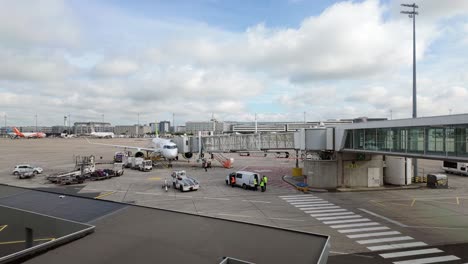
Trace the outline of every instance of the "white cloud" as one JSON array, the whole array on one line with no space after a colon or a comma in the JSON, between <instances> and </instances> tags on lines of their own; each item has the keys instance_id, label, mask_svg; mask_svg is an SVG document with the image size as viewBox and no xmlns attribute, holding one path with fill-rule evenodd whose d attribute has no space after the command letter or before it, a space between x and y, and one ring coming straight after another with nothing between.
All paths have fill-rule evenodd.
<instances>
[{"instance_id":1,"label":"white cloud","mask_svg":"<svg viewBox=\"0 0 468 264\"><path fill-rule=\"evenodd\" d=\"M114 59L114 60L102 62L96 65L94 69L94 75L101 77L125 77L131 75L139 70L139 65L132 61L119 59Z\"/></svg>"},{"instance_id":2,"label":"white cloud","mask_svg":"<svg viewBox=\"0 0 468 264\"><path fill-rule=\"evenodd\" d=\"M80 33L73 12L66 4L63 0L40 0L34 1L16 0L14 1L1 1L0 16L0 45L31 47L35 45L44 45L54 47L74 47L79 45L80 39Z\"/></svg>"},{"instance_id":3,"label":"white cloud","mask_svg":"<svg viewBox=\"0 0 468 264\"><path fill-rule=\"evenodd\" d=\"M7 49L0 49L0 69L0 80L29 81L64 80L76 71L76 69L70 65L60 55L50 54L45 54L38 52L22 51Z\"/></svg>"},{"instance_id":4,"label":"white cloud","mask_svg":"<svg viewBox=\"0 0 468 264\"><path fill-rule=\"evenodd\" d=\"M137 113L149 121L168 119L175 112L179 124L186 120L208 120L213 112L224 120L253 120L253 113L257 111L259 120L269 121L303 120L303 111L307 112L308 120L324 120L330 118L351 118L359 116L388 116L391 108L394 117L407 117L411 115L411 56L412 34L411 20L399 13L399 1L385 5L376 0L340 2L332 5L317 16L304 18L300 26L271 28L263 24L253 25L241 32L229 32L214 26L188 21L163 21L104 6L95 7L96 3L84 6L72 13L72 2L52 0L34 2L16 1L4 2L0 13L0 68L0 111L25 122L31 118L20 119L18 112L28 116L37 112L51 124L61 123L64 114L71 112L77 118L100 119L102 113L114 123L135 123ZM463 32L458 32L464 22L449 23L443 22L455 16L466 16L466 1L455 1L438 9L434 0L420 3L417 41L419 109L422 115L446 112L450 106L454 113L468 110L460 98L467 97L468 77L463 59L465 52L458 50L455 55L452 50L434 44L443 43L448 31L454 40L466 39L466 24ZM34 105L26 110L24 105Z\"/></svg>"}]
</instances>

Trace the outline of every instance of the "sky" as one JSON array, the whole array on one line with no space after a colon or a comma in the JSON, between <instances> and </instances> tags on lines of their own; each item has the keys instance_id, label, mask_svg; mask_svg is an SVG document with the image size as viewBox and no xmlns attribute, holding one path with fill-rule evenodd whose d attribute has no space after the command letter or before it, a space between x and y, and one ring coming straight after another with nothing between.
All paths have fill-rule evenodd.
<instances>
[{"instance_id":1,"label":"sky","mask_svg":"<svg viewBox=\"0 0 468 264\"><path fill-rule=\"evenodd\" d=\"M369 0L358 1L292 0L176 0L170 1L148 0L131 1L117 0L0 0L0 110L1 126L23 126L34 125L47 126L64 124L64 116L70 116L70 121L107 121L114 125L141 124L166 120L182 126L187 121L208 121L213 117L220 121L259 121L314 121L363 117L410 118L412 114L412 19L399 11L409 9L400 6L403 1ZM417 2L419 13L416 17L417 98L418 117L468 113L468 0L423 0Z\"/></svg>"}]
</instances>

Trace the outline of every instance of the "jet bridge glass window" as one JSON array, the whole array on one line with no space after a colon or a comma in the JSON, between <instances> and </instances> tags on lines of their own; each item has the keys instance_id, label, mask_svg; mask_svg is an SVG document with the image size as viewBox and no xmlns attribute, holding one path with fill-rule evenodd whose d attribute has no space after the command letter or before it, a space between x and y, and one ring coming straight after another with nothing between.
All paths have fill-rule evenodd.
<instances>
[{"instance_id":1,"label":"jet bridge glass window","mask_svg":"<svg viewBox=\"0 0 468 264\"><path fill-rule=\"evenodd\" d=\"M409 149L408 147L408 152L416 153L420 153L424 152L424 128L420 128L416 127L417 128L408 128L408 143Z\"/></svg>"}]
</instances>

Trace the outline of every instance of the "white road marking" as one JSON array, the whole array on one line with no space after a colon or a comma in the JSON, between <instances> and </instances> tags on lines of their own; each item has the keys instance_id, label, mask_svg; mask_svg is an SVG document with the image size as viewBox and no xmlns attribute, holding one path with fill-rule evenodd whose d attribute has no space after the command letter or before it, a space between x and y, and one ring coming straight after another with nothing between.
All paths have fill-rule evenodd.
<instances>
[{"instance_id":1,"label":"white road marking","mask_svg":"<svg viewBox=\"0 0 468 264\"><path fill-rule=\"evenodd\" d=\"M345 215L343 216L339 216L327 217L323 217L317 218L317 220L321 220L321 221L325 220L329 220L344 219L355 218L359 218L363 216L359 215Z\"/></svg>"},{"instance_id":2,"label":"white road marking","mask_svg":"<svg viewBox=\"0 0 468 264\"><path fill-rule=\"evenodd\" d=\"M325 201L319 201L321 202L317 202L301 203L291 203L291 205L294 205L296 207L302 207L310 205L316 205L314 204L318 205L331 204Z\"/></svg>"},{"instance_id":3,"label":"white road marking","mask_svg":"<svg viewBox=\"0 0 468 264\"><path fill-rule=\"evenodd\" d=\"M403 251L399 252L389 253L380 254L381 257L386 258L394 258L408 256L422 255L426 254L439 253L443 252L442 250L435 248L430 248L428 249L415 250L407 251Z\"/></svg>"},{"instance_id":4,"label":"white road marking","mask_svg":"<svg viewBox=\"0 0 468 264\"><path fill-rule=\"evenodd\" d=\"M227 198L222 198L208 197L202 197L205 199L221 200L231 200Z\"/></svg>"},{"instance_id":5,"label":"white road marking","mask_svg":"<svg viewBox=\"0 0 468 264\"><path fill-rule=\"evenodd\" d=\"M331 206L335 204L329 203L321 203L319 204L306 204L294 205L294 206L299 208L304 207L314 207L327 206Z\"/></svg>"},{"instance_id":6,"label":"white road marking","mask_svg":"<svg viewBox=\"0 0 468 264\"><path fill-rule=\"evenodd\" d=\"M300 199L288 200L285 201L289 202L305 202L316 201L320 201L323 199L316 198L313 198L309 199Z\"/></svg>"},{"instance_id":7,"label":"white road marking","mask_svg":"<svg viewBox=\"0 0 468 264\"><path fill-rule=\"evenodd\" d=\"M423 242L414 242L410 243L394 244L391 244L376 246L367 247L368 249L372 251L389 250L404 248L416 247L423 246L427 246L427 244Z\"/></svg>"},{"instance_id":8,"label":"white road marking","mask_svg":"<svg viewBox=\"0 0 468 264\"><path fill-rule=\"evenodd\" d=\"M251 200L241 200L245 202L261 203L272 203L268 201L263 201Z\"/></svg>"},{"instance_id":9,"label":"white road marking","mask_svg":"<svg viewBox=\"0 0 468 264\"><path fill-rule=\"evenodd\" d=\"M340 228L357 227L364 226L371 226L380 225L379 223L375 222L370 222L368 223L364 223L350 224L338 225L334 225L330 226L330 227L335 229Z\"/></svg>"},{"instance_id":10,"label":"white road marking","mask_svg":"<svg viewBox=\"0 0 468 264\"><path fill-rule=\"evenodd\" d=\"M339 206L322 206L320 207L312 207L298 208L301 210L314 210L329 209L336 209L341 207Z\"/></svg>"},{"instance_id":11,"label":"white road marking","mask_svg":"<svg viewBox=\"0 0 468 264\"><path fill-rule=\"evenodd\" d=\"M457 257L452 255L448 255L450 256L445 256L426 258L418 259L402 261L394 262L392 263L399 264L422 264L433 263L451 261L457 260L461 259Z\"/></svg>"},{"instance_id":12,"label":"white road marking","mask_svg":"<svg viewBox=\"0 0 468 264\"><path fill-rule=\"evenodd\" d=\"M319 210L309 211L305 211L305 213L311 214L320 213L335 212L339 212L348 211L345 209L328 209L326 210Z\"/></svg>"},{"instance_id":13,"label":"white road marking","mask_svg":"<svg viewBox=\"0 0 468 264\"><path fill-rule=\"evenodd\" d=\"M285 199L283 198L287 198L302 197L316 197L313 195L309 194L305 195L307 194L297 194L299 195L294 195L280 196L278 197Z\"/></svg>"},{"instance_id":14,"label":"white road marking","mask_svg":"<svg viewBox=\"0 0 468 264\"><path fill-rule=\"evenodd\" d=\"M415 239L409 236L402 236L400 237L392 237L375 239L363 240L356 241L357 243L362 244L369 244L387 242L402 241L407 240L411 240Z\"/></svg>"},{"instance_id":15,"label":"white road marking","mask_svg":"<svg viewBox=\"0 0 468 264\"><path fill-rule=\"evenodd\" d=\"M329 216L346 215L354 215L354 213L352 212L340 212L338 213L331 213L315 214L311 214L312 217L316 217Z\"/></svg>"},{"instance_id":16,"label":"white road marking","mask_svg":"<svg viewBox=\"0 0 468 264\"><path fill-rule=\"evenodd\" d=\"M358 209L360 210L367 213L379 218L383 219L394 224L398 225L402 227L408 227L408 226L399 222L388 218L383 216L370 211L365 209L359 208Z\"/></svg>"},{"instance_id":17,"label":"white road marking","mask_svg":"<svg viewBox=\"0 0 468 264\"><path fill-rule=\"evenodd\" d=\"M321 199L315 199L311 200L298 202L288 202L293 205L306 204L323 203L328 203L328 201L325 201Z\"/></svg>"},{"instance_id":18,"label":"white road marking","mask_svg":"<svg viewBox=\"0 0 468 264\"><path fill-rule=\"evenodd\" d=\"M392 235L396 235L401 234L400 232L396 231L389 231L387 232L383 232L369 233L359 234L351 235L347 235L347 237L352 239L353 238L359 238L370 237L381 236Z\"/></svg>"},{"instance_id":19,"label":"white road marking","mask_svg":"<svg viewBox=\"0 0 468 264\"><path fill-rule=\"evenodd\" d=\"M382 230L386 230L391 229L385 226L381 226L379 227L374 227L364 228L350 229L338 230L338 232L343 233L353 233L360 232L373 231Z\"/></svg>"},{"instance_id":20,"label":"white road marking","mask_svg":"<svg viewBox=\"0 0 468 264\"><path fill-rule=\"evenodd\" d=\"M328 221L324 221L323 223L328 225L329 224L336 224L345 223L362 222L366 222L371 221L370 219L366 218L359 218L357 219L348 219L342 220Z\"/></svg>"}]
</instances>

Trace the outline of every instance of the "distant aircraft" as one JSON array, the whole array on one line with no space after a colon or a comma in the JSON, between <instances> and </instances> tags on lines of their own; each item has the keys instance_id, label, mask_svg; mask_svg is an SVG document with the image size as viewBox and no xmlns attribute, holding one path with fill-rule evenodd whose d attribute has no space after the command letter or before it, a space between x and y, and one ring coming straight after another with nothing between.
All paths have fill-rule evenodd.
<instances>
[{"instance_id":1,"label":"distant aircraft","mask_svg":"<svg viewBox=\"0 0 468 264\"><path fill-rule=\"evenodd\" d=\"M92 130L90 134L89 135L93 137L100 138L114 138L115 136L116 135L112 132L95 132L93 127Z\"/></svg>"},{"instance_id":2,"label":"distant aircraft","mask_svg":"<svg viewBox=\"0 0 468 264\"><path fill-rule=\"evenodd\" d=\"M46 136L46 134L42 132L24 132L24 133L19 131L15 126L13 129L16 136L16 137L23 138L45 138Z\"/></svg>"},{"instance_id":3,"label":"distant aircraft","mask_svg":"<svg viewBox=\"0 0 468 264\"><path fill-rule=\"evenodd\" d=\"M90 136L100 138L114 138L115 134L112 132L92 132L91 131Z\"/></svg>"},{"instance_id":4,"label":"distant aircraft","mask_svg":"<svg viewBox=\"0 0 468 264\"><path fill-rule=\"evenodd\" d=\"M152 139L149 147L137 147L133 146L117 145L98 143L94 143L88 142L94 144L110 146L126 149L136 149L135 157L143 157L144 155L143 151L148 151L146 152L152 153L164 158L169 161L176 159L178 155L178 150L176 144L167 139L157 137Z\"/></svg>"}]
</instances>

